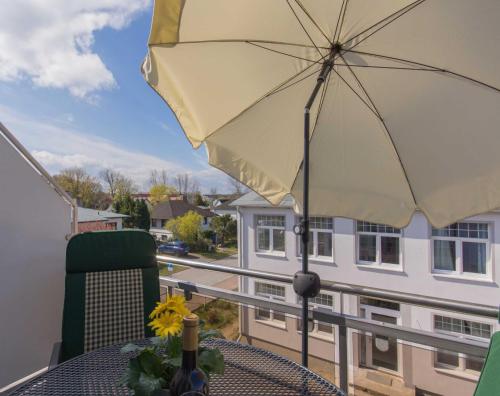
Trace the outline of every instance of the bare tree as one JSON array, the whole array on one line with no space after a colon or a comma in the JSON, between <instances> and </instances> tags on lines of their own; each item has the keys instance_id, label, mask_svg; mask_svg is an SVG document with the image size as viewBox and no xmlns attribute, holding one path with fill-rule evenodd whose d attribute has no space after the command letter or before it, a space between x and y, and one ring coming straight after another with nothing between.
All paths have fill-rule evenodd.
<instances>
[{"instance_id":1,"label":"bare tree","mask_svg":"<svg viewBox=\"0 0 500 396\"><path fill-rule=\"evenodd\" d=\"M150 174L149 183L151 187L157 185L168 185L168 174L166 170L164 169L160 170L154 169L155 170L151 170Z\"/></svg>"},{"instance_id":2,"label":"bare tree","mask_svg":"<svg viewBox=\"0 0 500 396\"><path fill-rule=\"evenodd\" d=\"M130 194L137 191L137 186L136 188L134 181L117 171L108 168L102 170L99 175L106 185L108 189L109 194L113 197L117 194Z\"/></svg>"},{"instance_id":3,"label":"bare tree","mask_svg":"<svg viewBox=\"0 0 500 396\"><path fill-rule=\"evenodd\" d=\"M185 194L187 193L190 181L190 177L188 173L183 173L185 174L177 174L174 180L175 182L175 186L177 190L180 194Z\"/></svg>"},{"instance_id":4,"label":"bare tree","mask_svg":"<svg viewBox=\"0 0 500 396\"><path fill-rule=\"evenodd\" d=\"M217 187L211 187L209 193L211 195L216 195L217 193Z\"/></svg>"},{"instance_id":5,"label":"bare tree","mask_svg":"<svg viewBox=\"0 0 500 396\"><path fill-rule=\"evenodd\" d=\"M237 180L231 177L229 177L229 183L232 189L232 193L235 194L240 194L238 195L245 193L247 190L246 186L245 186Z\"/></svg>"}]
</instances>

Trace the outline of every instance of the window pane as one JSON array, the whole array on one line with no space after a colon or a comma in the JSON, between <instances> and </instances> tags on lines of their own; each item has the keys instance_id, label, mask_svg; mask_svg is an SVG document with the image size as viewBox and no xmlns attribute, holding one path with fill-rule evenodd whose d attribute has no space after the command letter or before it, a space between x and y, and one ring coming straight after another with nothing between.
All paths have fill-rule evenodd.
<instances>
[{"instance_id":1,"label":"window pane","mask_svg":"<svg viewBox=\"0 0 500 396\"><path fill-rule=\"evenodd\" d=\"M486 274L486 243L468 242L462 242L463 256L463 272Z\"/></svg>"},{"instance_id":2,"label":"window pane","mask_svg":"<svg viewBox=\"0 0 500 396\"><path fill-rule=\"evenodd\" d=\"M257 229L258 235L258 250L270 250L270 230L268 229L259 228Z\"/></svg>"},{"instance_id":3,"label":"window pane","mask_svg":"<svg viewBox=\"0 0 500 396\"><path fill-rule=\"evenodd\" d=\"M317 233L318 247L317 245L318 251L318 256L324 256L331 257L332 255L332 233L319 232Z\"/></svg>"},{"instance_id":4,"label":"window pane","mask_svg":"<svg viewBox=\"0 0 500 396\"><path fill-rule=\"evenodd\" d=\"M457 353L442 350L438 350L436 353L436 361L441 364L444 364L449 366L458 367L459 365L459 357Z\"/></svg>"},{"instance_id":5,"label":"window pane","mask_svg":"<svg viewBox=\"0 0 500 396\"><path fill-rule=\"evenodd\" d=\"M285 233L284 230L277 229L273 229L273 251L285 251L285 241L284 237Z\"/></svg>"},{"instance_id":6,"label":"window pane","mask_svg":"<svg viewBox=\"0 0 500 396\"><path fill-rule=\"evenodd\" d=\"M471 356L465 358L465 365L467 370L471 370L479 372L481 371L484 363L484 359L479 358L475 357L469 357Z\"/></svg>"},{"instance_id":7,"label":"window pane","mask_svg":"<svg viewBox=\"0 0 500 396\"><path fill-rule=\"evenodd\" d=\"M365 235L361 234L363 235L359 235L359 260L363 261L372 262L376 261L376 235Z\"/></svg>"},{"instance_id":8,"label":"window pane","mask_svg":"<svg viewBox=\"0 0 500 396\"><path fill-rule=\"evenodd\" d=\"M320 332L329 334L333 334L333 326L330 324L325 323L321 322L318 322L317 325L317 331Z\"/></svg>"},{"instance_id":9,"label":"window pane","mask_svg":"<svg viewBox=\"0 0 500 396\"><path fill-rule=\"evenodd\" d=\"M284 322L285 322L285 314L280 312L273 311L273 320Z\"/></svg>"},{"instance_id":10,"label":"window pane","mask_svg":"<svg viewBox=\"0 0 500 396\"><path fill-rule=\"evenodd\" d=\"M256 215L257 225L260 226L267 226L284 227L285 225L285 217L283 216L276 216L258 215L257 217Z\"/></svg>"},{"instance_id":11,"label":"window pane","mask_svg":"<svg viewBox=\"0 0 500 396\"><path fill-rule=\"evenodd\" d=\"M381 259L383 263L399 264L399 238L395 237L381 237Z\"/></svg>"},{"instance_id":12,"label":"window pane","mask_svg":"<svg viewBox=\"0 0 500 396\"><path fill-rule=\"evenodd\" d=\"M257 308L256 311L256 319L265 320L270 320L270 310L265 308Z\"/></svg>"},{"instance_id":13,"label":"window pane","mask_svg":"<svg viewBox=\"0 0 500 396\"><path fill-rule=\"evenodd\" d=\"M455 271L455 260L456 256L455 251L455 241L434 240L434 268L441 270Z\"/></svg>"}]
</instances>

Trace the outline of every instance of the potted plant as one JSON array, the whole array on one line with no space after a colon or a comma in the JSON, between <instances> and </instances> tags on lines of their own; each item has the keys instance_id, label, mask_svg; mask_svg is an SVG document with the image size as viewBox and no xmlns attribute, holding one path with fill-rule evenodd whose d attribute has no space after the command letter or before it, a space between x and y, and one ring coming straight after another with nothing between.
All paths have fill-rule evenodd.
<instances>
[{"instance_id":1,"label":"potted plant","mask_svg":"<svg viewBox=\"0 0 500 396\"><path fill-rule=\"evenodd\" d=\"M148 325L155 331L156 337L150 339L152 344L145 346L140 346L133 344L127 344L121 349L121 353L135 353L130 359L126 370L122 379L122 383L132 390L136 396L157 396L170 394L168 387L177 369L181 366L182 350L182 319L190 313L185 304L185 296L175 295L167 298L164 303L159 303L150 315L151 321ZM203 370L208 377L213 373L224 374L224 362L222 353L218 350L199 346L198 351L198 358L199 368ZM201 322L199 336L199 342L212 337L223 337L218 330L204 330Z\"/></svg>"}]
</instances>

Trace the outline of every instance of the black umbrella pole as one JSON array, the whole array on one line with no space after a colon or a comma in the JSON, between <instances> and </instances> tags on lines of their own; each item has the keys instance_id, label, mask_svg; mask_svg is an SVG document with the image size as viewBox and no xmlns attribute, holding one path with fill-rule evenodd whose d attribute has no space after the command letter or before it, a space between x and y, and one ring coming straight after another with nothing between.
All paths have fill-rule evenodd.
<instances>
[{"instance_id":1,"label":"black umbrella pole","mask_svg":"<svg viewBox=\"0 0 500 396\"><path fill-rule=\"evenodd\" d=\"M309 274L308 248L309 242L309 157L310 137L310 110L322 85L333 68L333 61L328 60L324 63L312 93L305 107L304 118L304 142L303 175L303 220L301 229L302 251L302 274ZM309 297L305 292L302 296L302 366L308 367L308 335L309 331L308 326L308 303Z\"/></svg>"}]
</instances>

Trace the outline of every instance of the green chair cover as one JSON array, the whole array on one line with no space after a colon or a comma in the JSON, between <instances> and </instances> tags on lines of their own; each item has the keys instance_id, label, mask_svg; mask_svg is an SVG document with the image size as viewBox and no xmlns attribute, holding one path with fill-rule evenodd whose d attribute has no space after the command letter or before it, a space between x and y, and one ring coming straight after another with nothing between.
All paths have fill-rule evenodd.
<instances>
[{"instance_id":1,"label":"green chair cover","mask_svg":"<svg viewBox=\"0 0 500 396\"><path fill-rule=\"evenodd\" d=\"M485 396L500 395L500 332L496 332L492 336L487 356L478 382L473 396Z\"/></svg>"},{"instance_id":2,"label":"green chair cover","mask_svg":"<svg viewBox=\"0 0 500 396\"><path fill-rule=\"evenodd\" d=\"M66 257L65 295L63 316L61 357L63 361L88 351L111 344L152 336L152 331L146 326L149 321L148 315L154 308L156 303L160 298L158 269L156 259L156 245L152 236L147 232L135 230L121 230L84 233L74 236L68 243Z\"/></svg>"}]
</instances>

